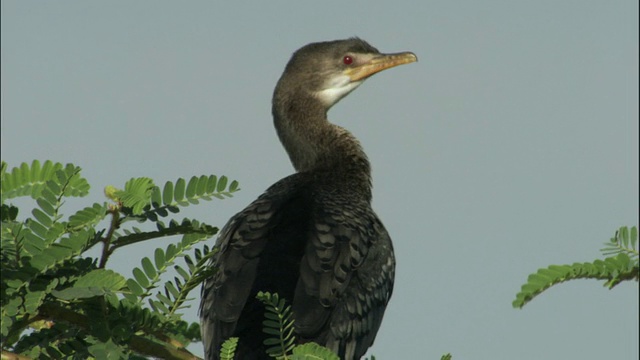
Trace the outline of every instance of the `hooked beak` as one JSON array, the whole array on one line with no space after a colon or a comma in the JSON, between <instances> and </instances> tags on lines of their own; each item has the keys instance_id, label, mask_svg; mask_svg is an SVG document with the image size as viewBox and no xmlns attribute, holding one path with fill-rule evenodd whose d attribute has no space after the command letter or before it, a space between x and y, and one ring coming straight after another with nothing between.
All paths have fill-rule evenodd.
<instances>
[{"instance_id":1,"label":"hooked beak","mask_svg":"<svg viewBox=\"0 0 640 360\"><path fill-rule=\"evenodd\" d=\"M397 66L414 62L418 60L416 55L411 52L401 52L403 53L381 54L372 58L372 59L361 65L355 67L349 68L345 70L345 75L349 76L351 82L354 82L363 80L378 72Z\"/></svg>"}]
</instances>

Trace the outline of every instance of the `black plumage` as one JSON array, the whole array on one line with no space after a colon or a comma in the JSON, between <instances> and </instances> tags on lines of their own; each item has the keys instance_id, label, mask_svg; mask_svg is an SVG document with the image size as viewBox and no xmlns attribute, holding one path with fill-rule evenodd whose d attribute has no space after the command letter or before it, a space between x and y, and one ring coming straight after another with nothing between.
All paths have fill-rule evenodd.
<instances>
[{"instance_id":1,"label":"black plumage","mask_svg":"<svg viewBox=\"0 0 640 360\"><path fill-rule=\"evenodd\" d=\"M217 359L222 342L232 336L240 337L237 359L266 359L262 328L265 308L254 298L258 291L276 292L291 303L295 320L296 337L299 342L313 341L328 347L345 359L359 359L373 343L393 288L395 261L391 239L371 207L370 164L358 141L347 130L328 122L326 114L330 107L358 86L371 75L384 69L418 60L413 53L383 54L363 40L351 39L309 44L294 53L276 87L273 98L273 116L277 133L297 172L276 183L246 208L232 218L222 230L217 243L219 250L212 263L219 270L203 284L200 314L206 359Z\"/></svg>"}]
</instances>

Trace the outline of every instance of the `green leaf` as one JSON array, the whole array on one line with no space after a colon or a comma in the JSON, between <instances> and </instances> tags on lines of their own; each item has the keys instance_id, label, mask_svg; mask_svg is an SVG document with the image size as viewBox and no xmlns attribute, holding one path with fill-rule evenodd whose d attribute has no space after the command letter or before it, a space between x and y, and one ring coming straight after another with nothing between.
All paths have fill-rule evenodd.
<instances>
[{"instance_id":1,"label":"green leaf","mask_svg":"<svg viewBox=\"0 0 640 360\"><path fill-rule=\"evenodd\" d=\"M171 182L166 182L162 193L163 200L163 204L165 205L169 205L173 204L174 194L174 190L173 183Z\"/></svg>"},{"instance_id":2,"label":"green leaf","mask_svg":"<svg viewBox=\"0 0 640 360\"><path fill-rule=\"evenodd\" d=\"M171 259L175 258L178 252L178 250L175 244L169 244L166 249L166 259Z\"/></svg>"},{"instance_id":3,"label":"green leaf","mask_svg":"<svg viewBox=\"0 0 640 360\"><path fill-rule=\"evenodd\" d=\"M30 178L32 182L36 182L40 180L41 166L39 161L37 160L33 160L30 171Z\"/></svg>"},{"instance_id":4,"label":"green leaf","mask_svg":"<svg viewBox=\"0 0 640 360\"><path fill-rule=\"evenodd\" d=\"M142 270L137 267L133 269L133 274L135 279L138 283L138 284L144 288L149 288L150 284L149 280Z\"/></svg>"},{"instance_id":5,"label":"green leaf","mask_svg":"<svg viewBox=\"0 0 640 360\"><path fill-rule=\"evenodd\" d=\"M39 290L41 291L31 291L26 293L24 297L24 301L23 305L25 313L29 314L33 314L37 313L38 308L47 294L48 291Z\"/></svg>"},{"instance_id":6,"label":"green leaf","mask_svg":"<svg viewBox=\"0 0 640 360\"><path fill-rule=\"evenodd\" d=\"M291 359L294 360L340 360L339 357L326 347L323 347L316 343L312 342L304 343L293 348L292 353Z\"/></svg>"},{"instance_id":7,"label":"green leaf","mask_svg":"<svg viewBox=\"0 0 640 360\"><path fill-rule=\"evenodd\" d=\"M295 340L293 332L293 326L291 317L286 314L291 311L290 306L286 306L284 299L280 299L277 293L272 294L267 292L259 292L255 297L265 305L265 317L268 319L263 322L263 332L272 336L266 338L263 342L266 346L277 345L267 349L268 354L276 357L283 356L289 352Z\"/></svg>"},{"instance_id":8,"label":"green leaf","mask_svg":"<svg viewBox=\"0 0 640 360\"><path fill-rule=\"evenodd\" d=\"M163 301L155 301L151 299L150 298L149 302L155 306L157 310L156 311L160 313L167 314L171 311L169 309L167 306ZM157 296L164 296L162 295L158 293Z\"/></svg>"},{"instance_id":9,"label":"green leaf","mask_svg":"<svg viewBox=\"0 0 640 360\"><path fill-rule=\"evenodd\" d=\"M29 229L24 229L22 233L23 237L23 242L22 244L25 251L32 255L36 255L41 253L46 246L45 241L36 235L32 233ZM30 262L33 263L33 260Z\"/></svg>"},{"instance_id":10,"label":"green leaf","mask_svg":"<svg viewBox=\"0 0 640 360\"><path fill-rule=\"evenodd\" d=\"M227 183L228 180L226 176L221 176L219 180L218 179L217 190L218 192L222 192L225 190Z\"/></svg>"},{"instance_id":11,"label":"green leaf","mask_svg":"<svg viewBox=\"0 0 640 360\"><path fill-rule=\"evenodd\" d=\"M39 199L42 199L50 204L52 209L50 214L43 206L47 206L42 204L38 203L44 211L51 215L51 216L55 216L55 207L58 203L58 196L60 189L56 183L52 181L48 181L47 186L42 189Z\"/></svg>"},{"instance_id":12,"label":"green leaf","mask_svg":"<svg viewBox=\"0 0 640 360\"><path fill-rule=\"evenodd\" d=\"M263 332L269 335L273 335L277 337L271 338L267 338L262 342L266 345L270 345L279 344L282 342L279 338L280 334L281 336L281 331L277 328L273 328L265 327L264 329L263 327Z\"/></svg>"},{"instance_id":13,"label":"green leaf","mask_svg":"<svg viewBox=\"0 0 640 360\"><path fill-rule=\"evenodd\" d=\"M143 177L139 178L131 178L125 185L125 190L117 192L117 196L121 199L123 206L131 208L134 215L139 215L143 213L144 207L150 204L151 198L151 193L154 187L153 181L150 178Z\"/></svg>"},{"instance_id":14,"label":"green leaf","mask_svg":"<svg viewBox=\"0 0 640 360\"><path fill-rule=\"evenodd\" d=\"M264 315L266 319L274 320L279 321L281 318L279 314L275 313L274 313L267 311Z\"/></svg>"},{"instance_id":15,"label":"green leaf","mask_svg":"<svg viewBox=\"0 0 640 360\"><path fill-rule=\"evenodd\" d=\"M2 172L1 187L1 196L3 204L8 199L23 196L30 196L35 199L40 196L40 192L43 188L46 181L53 179L53 172L62 168L62 164L58 163L54 164L49 161L45 162L45 173L41 169L39 161L35 160L30 165L23 163L18 167L13 168L10 173L6 171L6 163L3 163L5 167Z\"/></svg>"},{"instance_id":16,"label":"green leaf","mask_svg":"<svg viewBox=\"0 0 640 360\"><path fill-rule=\"evenodd\" d=\"M54 176L53 175L57 169L62 168L62 164L58 163L54 164L51 160L46 160L42 167L40 174L39 180L41 181L45 181L50 179Z\"/></svg>"},{"instance_id":17,"label":"green leaf","mask_svg":"<svg viewBox=\"0 0 640 360\"><path fill-rule=\"evenodd\" d=\"M12 316L6 316L8 317L3 317L2 321L0 323L0 332L3 338L8 336L8 335L13 323ZM17 310L17 306L15 309Z\"/></svg>"},{"instance_id":18,"label":"green leaf","mask_svg":"<svg viewBox=\"0 0 640 360\"><path fill-rule=\"evenodd\" d=\"M113 360L126 359L130 357L126 353L121 346L116 344L110 339L106 342L102 342L96 343L88 347L87 351L97 359L104 360Z\"/></svg>"},{"instance_id":19,"label":"green leaf","mask_svg":"<svg viewBox=\"0 0 640 360\"><path fill-rule=\"evenodd\" d=\"M186 272L183 268L177 265L175 267L174 265L174 270L186 281L191 278L190 274Z\"/></svg>"},{"instance_id":20,"label":"green leaf","mask_svg":"<svg viewBox=\"0 0 640 360\"><path fill-rule=\"evenodd\" d=\"M213 193L216 191L217 185L217 176L213 175L210 175L208 179L206 189L206 193Z\"/></svg>"},{"instance_id":21,"label":"green leaf","mask_svg":"<svg viewBox=\"0 0 640 360\"><path fill-rule=\"evenodd\" d=\"M198 184L198 177L194 176L189 180L186 190L186 197L189 198L194 198L196 195L196 191Z\"/></svg>"},{"instance_id":22,"label":"green leaf","mask_svg":"<svg viewBox=\"0 0 640 360\"><path fill-rule=\"evenodd\" d=\"M22 163L20 167L22 177L21 182L24 183L29 183L31 180L31 172L29 167L30 166L25 163Z\"/></svg>"},{"instance_id":23,"label":"green leaf","mask_svg":"<svg viewBox=\"0 0 640 360\"><path fill-rule=\"evenodd\" d=\"M26 225L33 233L44 239L46 239L48 230L46 227L36 221L32 220L31 221L27 221Z\"/></svg>"},{"instance_id":24,"label":"green leaf","mask_svg":"<svg viewBox=\"0 0 640 360\"><path fill-rule=\"evenodd\" d=\"M64 196L82 197L87 195L89 191L90 187L86 179L81 177L80 175L81 168L75 166L71 164L67 164L64 170L66 179L65 187L64 192Z\"/></svg>"},{"instance_id":25,"label":"green leaf","mask_svg":"<svg viewBox=\"0 0 640 360\"><path fill-rule=\"evenodd\" d=\"M234 358L239 338L237 337L232 337L223 342L223 343L221 347L220 356L220 360L233 360Z\"/></svg>"},{"instance_id":26,"label":"green leaf","mask_svg":"<svg viewBox=\"0 0 640 360\"><path fill-rule=\"evenodd\" d=\"M70 287L60 291L52 290L52 295L60 299L69 301L72 300L86 298L90 298L98 296L101 296L105 294L105 289L98 287Z\"/></svg>"},{"instance_id":27,"label":"green leaf","mask_svg":"<svg viewBox=\"0 0 640 360\"><path fill-rule=\"evenodd\" d=\"M75 282L74 287L98 287L113 291L120 291L126 284L126 279L121 275L111 270L105 269L95 269L82 276Z\"/></svg>"},{"instance_id":28,"label":"green leaf","mask_svg":"<svg viewBox=\"0 0 640 360\"><path fill-rule=\"evenodd\" d=\"M50 217L41 210L37 208L32 209L32 214L37 221L41 224L46 227L50 227L52 225L53 221Z\"/></svg>"},{"instance_id":29,"label":"green leaf","mask_svg":"<svg viewBox=\"0 0 640 360\"><path fill-rule=\"evenodd\" d=\"M90 207L86 207L83 209L70 216L68 224L70 228L79 228L94 225L100 222L106 215L107 207L106 203L98 204L100 203L95 203Z\"/></svg>"},{"instance_id":30,"label":"green leaf","mask_svg":"<svg viewBox=\"0 0 640 360\"><path fill-rule=\"evenodd\" d=\"M151 202L154 209L157 208L161 207L162 203L162 195L159 188L160 187L154 186L151 193Z\"/></svg>"},{"instance_id":31,"label":"green leaf","mask_svg":"<svg viewBox=\"0 0 640 360\"><path fill-rule=\"evenodd\" d=\"M67 238L60 239L59 243L54 243L48 246L42 247L40 251L38 247L46 243L40 239L29 233L25 233L24 249L34 254L30 261L30 265L38 270L43 271L57 264L59 264L80 254L89 240L94 237L93 229L77 231L76 233L69 234Z\"/></svg>"},{"instance_id":32,"label":"green leaf","mask_svg":"<svg viewBox=\"0 0 640 360\"><path fill-rule=\"evenodd\" d=\"M1 221L5 222L6 221L12 222L16 220L19 211L17 207L10 205L2 204L1 207Z\"/></svg>"},{"instance_id":33,"label":"green leaf","mask_svg":"<svg viewBox=\"0 0 640 360\"><path fill-rule=\"evenodd\" d=\"M145 272L149 279L155 279L158 275L155 268L152 263L150 259L148 257L144 257L141 262L143 268Z\"/></svg>"},{"instance_id":34,"label":"green leaf","mask_svg":"<svg viewBox=\"0 0 640 360\"><path fill-rule=\"evenodd\" d=\"M136 296L141 296L144 294L144 290L143 289L137 282L132 279L128 279L127 282L127 286L132 293Z\"/></svg>"},{"instance_id":35,"label":"green leaf","mask_svg":"<svg viewBox=\"0 0 640 360\"><path fill-rule=\"evenodd\" d=\"M54 202L50 202L46 200L48 199L42 198L40 198L35 201L38 205L44 212L45 213L50 216L54 216L56 215L56 211L54 205L57 200L54 197Z\"/></svg>"},{"instance_id":36,"label":"green leaf","mask_svg":"<svg viewBox=\"0 0 640 360\"><path fill-rule=\"evenodd\" d=\"M204 175L203 175L199 177L196 191L196 195L199 196L203 196L206 192L207 187L208 177Z\"/></svg>"},{"instance_id":37,"label":"green leaf","mask_svg":"<svg viewBox=\"0 0 640 360\"><path fill-rule=\"evenodd\" d=\"M603 259L597 259L592 262L576 263L569 265L552 265L545 269L539 269L536 273L529 275L526 284L522 285L520 292L516 294L516 298L512 303L513 307L520 308L547 289L552 286L563 282L578 279L592 279L603 280L606 287L611 288L624 280L638 280L640 273L638 266L638 253L633 247L634 226L630 231L627 227L621 227L606 245L609 247L601 250L606 254L616 255ZM635 232L637 237L637 228Z\"/></svg>"},{"instance_id":38,"label":"green leaf","mask_svg":"<svg viewBox=\"0 0 640 360\"><path fill-rule=\"evenodd\" d=\"M13 345L19 340L23 346L15 353L32 358L141 358L130 352L126 341L133 334L175 344L185 345L200 338L198 325L174 321L181 317L177 311L188 307L189 294L203 279L215 273L209 262L216 249L194 250L194 255L185 252L218 232L217 228L192 220L176 221L170 218L166 226L157 219L177 212L184 206L195 203L200 199L208 200L230 196L228 192L217 192L217 178L208 194L209 176L191 177L187 185L183 179L178 181L183 193L181 201L177 201L173 185L169 183L170 190L161 192L149 178L132 178L121 191L114 188L113 204L97 203L64 217L62 212L69 196L85 196L90 186L80 175L80 167L36 160L30 165L24 163L9 171L3 161L0 173L3 200L19 196L33 196L37 205L27 210L28 220L16 222L18 207L2 204L2 250L3 254L2 283L2 341L14 351ZM85 255L85 251L102 241L108 246L103 259L125 253L112 251L137 242L180 234L182 238L166 250L158 249L150 256L144 258L128 280L113 271L97 267L103 262ZM45 324L34 323L35 331L18 333L26 320L25 311L35 314L47 301L91 320L89 326L80 330L73 322L57 321L51 329ZM166 283L163 294L146 305L143 301L157 286L161 276L170 266L175 268L171 281ZM126 223L131 220L152 222L159 230L143 231ZM108 212L114 215L114 223L105 223L103 229L96 229ZM186 264L173 265L182 256ZM292 342L289 338L281 343L286 347ZM13 318L5 318L14 311Z\"/></svg>"},{"instance_id":39,"label":"green leaf","mask_svg":"<svg viewBox=\"0 0 640 360\"><path fill-rule=\"evenodd\" d=\"M619 237L618 237L623 248L629 248L629 231L628 227L621 227L619 230Z\"/></svg>"},{"instance_id":40,"label":"green leaf","mask_svg":"<svg viewBox=\"0 0 640 360\"><path fill-rule=\"evenodd\" d=\"M236 180L232 181L229 187L229 192L236 192L238 189L239 182L235 181Z\"/></svg>"},{"instance_id":41,"label":"green leaf","mask_svg":"<svg viewBox=\"0 0 640 360\"><path fill-rule=\"evenodd\" d=\"M166 296L160 293L157 293L156 296L167 308L167 313L169 312L168 309L169 308L173 305L173 302Z\"/></svg>"},{"instance_id":42,"label":"green leaf","mask_svg":"<svg viewBox=\"0 0 640 360\"><path fill-rule=\"evenodd\" d=\"M275 329L279 329L280 325L280 322L278 321L268 320L264 320L262 323L264 327L274 328Z\"/></svg>"},{"instance_id":43,"label":"green leaf","mask_svg":"<svg viewBox=\"0 0 640 360\"><path fill-rule=\"evenodd\" d=\"M184 200L186 183L184 179L183 178L179 178L176 183L174 191L174 197L175 201L179 203L183 201Z\"/></svg>"},{"instance_id":44,"label":"green leaf","mask_svg":"<svg viewBox=\"0 0 640 360\"><path fill-rule=\"evenodd\" d=\"M166 282L165 285L165 290L175 299L179 298L180 295L179 292L171 282Z\"/></svg>"},{"instance_id":45,"label":"green leaf","mask_svg":"<svg viewBox=\"0 0 640 360\"><path fill-rule=\"evenodd\" d=\"M165 264L165 256L164 251L160 248L156 248L154 255L155 264L158 269L164 268Z\"/></svg>"}]
</instances>

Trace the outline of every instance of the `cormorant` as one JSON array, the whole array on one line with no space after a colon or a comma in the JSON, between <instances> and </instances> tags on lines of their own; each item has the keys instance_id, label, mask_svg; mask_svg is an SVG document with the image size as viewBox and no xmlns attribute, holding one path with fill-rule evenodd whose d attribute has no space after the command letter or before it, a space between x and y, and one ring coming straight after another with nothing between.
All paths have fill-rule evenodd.
<instances>
[{"instance_id":1,"label":"cormorant","mask_svg":"<svg viewBox=\"0 0 640 360\"><path fill-rule=\"evenodd\" d=\"M221 344L229 337L240 337L236 354L238 359L266 359L263 333L264 307L255 297L258 291L277 293L292 305L296 338L299 343L314 341L333 350L343 359L360 359L373 343L393 288L395 261L391 239L371 207L371 189L370 164L358 141L351 133L327 121L327 111L371 75L392 67L417 61L417 57L412 53L381 54L378 50L359 38L307 44L293 54L275 88L272 105L272 112L277 133L297 172L274 184L254 202L230 219L221 232L216 245L219 249L212 262L218 271L203 284L200 308L201 327L206 359L218 359Z\"/></svg>"}]
</instances>

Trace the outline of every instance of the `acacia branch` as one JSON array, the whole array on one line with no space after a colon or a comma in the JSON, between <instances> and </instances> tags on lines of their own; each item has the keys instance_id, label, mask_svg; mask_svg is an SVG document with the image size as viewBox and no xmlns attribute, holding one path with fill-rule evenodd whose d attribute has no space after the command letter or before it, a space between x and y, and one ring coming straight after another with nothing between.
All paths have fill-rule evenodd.
<instances>
[{"instance_id":1,"label":"acacia branch","mask_svg":"<svg viewBox=\"0 0 640 360\"><path fill-rule=\"evenodd\" d=\"M29 357L17 354L7 351L3 350L1 354L2 358L2 360L32 360Z\"/></svg>"},{"instance_id":2,"label":"acacia branch","mask_svg":"<svg viewBox=\"0 0 640 360\"><path fill-rule=\"evenodd\" d=\"M132 350L137 353L143 355L162 359L175 360L203 360L187 350L183 348L178 348L168 343L163 343L138 335L132 335L129 344ZM39 312L40 316L54 321L65 322L81 328L85 330L89 329L90 319L86 316L60 306L49 303L41 305Z\"/></svg>"},{"instance_id":3,"label":"acacia branch","mask_svg":"<svg viewBox=\"0 0 640 360\"><path fill-rule=\"evenodd\" d=\"M112 252L110 249L111 240L115 231L119 227L120 221L119 216L119 212L117 208L115 208L108 211L111 214L112 218L107 235L102 239L103 244L103 248L99 266L101 269L105 267L107 262L108 258Z\"/></svg>"},{"instance_id":4,"label":"acacia branch","mask_svg":"<svg viewBox=\"0 0 640 360\"><path fill-rule=\"evenodd\" d=\"M214 227L212 232L205 229L196 229L191 225L178 225L176 226L168 227L159 231L152 231L132 234L120 237L116 242L112 243L109 250L109 254L113 253L117 248L148 240L164 237L177 235L196 234L201 234L209 236L215 235L218 229Z\"/></svg>"}]
</instances>

